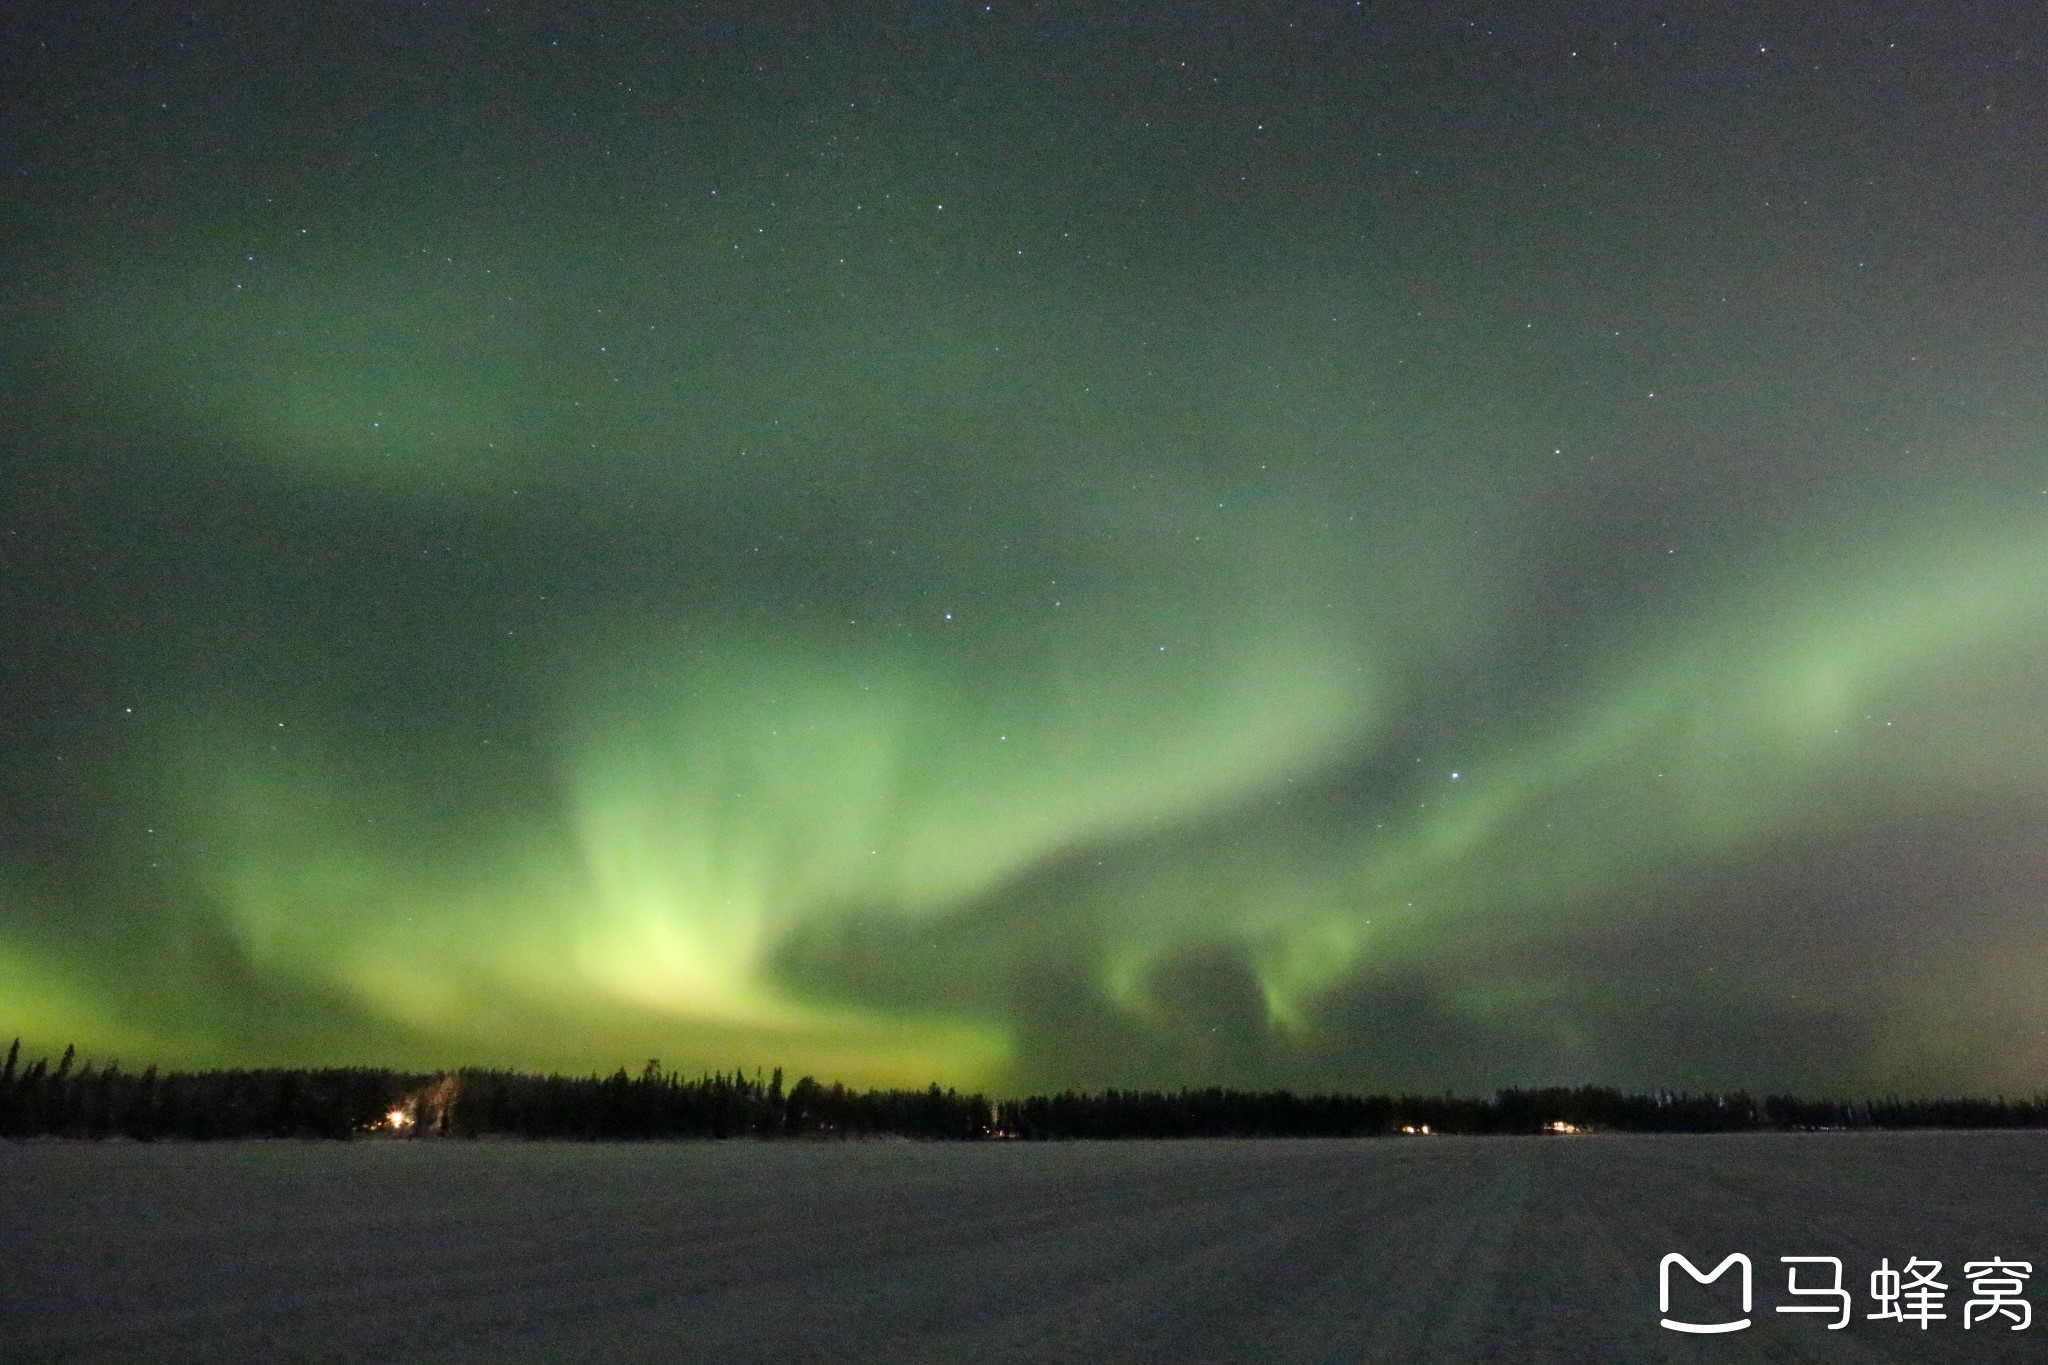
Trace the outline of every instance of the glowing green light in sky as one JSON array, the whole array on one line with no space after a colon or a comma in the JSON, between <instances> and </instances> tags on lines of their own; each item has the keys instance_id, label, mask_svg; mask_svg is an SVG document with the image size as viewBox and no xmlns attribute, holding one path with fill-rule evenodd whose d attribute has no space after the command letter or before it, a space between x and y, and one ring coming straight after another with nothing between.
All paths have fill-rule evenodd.
<instances>
[{"instance_id":1,"label":"glowing green light in sky","mask_svg":"<svg viewBox=\"0 0 2048 1365\"><path fill-rule=\"evenodd\" d=\"M2048 804L2048 525L2037 317L2004 198L1941 178L1982 158L1927 79L1799 102L1799 149L1721 82L1652 73L1625 121L1467 33L1410 32L1384 11L1276 55L1133 21L1112 42L892 29L887 51L662 11L677 33L535 34L498 15L429 79L359 60L298 92L221 30L219 66L174 92L37 67L31 100L65 112L28 131L0 392L9 444L0 549L0 1031L146 1060L773 1066L859 1082L1480 1087L1521 1082L2025 1088L2048 1062L2048 868L2036 832ZM1878 114L1952 155L1895 154Z\"/></svg>"}]
</instances>

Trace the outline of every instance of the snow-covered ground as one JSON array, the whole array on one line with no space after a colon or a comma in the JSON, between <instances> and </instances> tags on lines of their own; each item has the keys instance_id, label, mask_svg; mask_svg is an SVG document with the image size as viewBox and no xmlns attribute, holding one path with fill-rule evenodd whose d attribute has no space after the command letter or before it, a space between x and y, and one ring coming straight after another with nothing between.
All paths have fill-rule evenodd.
<instances>
[{"instance_id":1,"label":"snow-covered ground","mask_svg":"<svg viewBox=\"0 0 2048 1365\"><path fill-rule=\"evenodd\" d=\"M2048 1359L2048 1321L2012 1332L2011 1314L1964 1329L1965 1261L2031 1261L2025 1299L2048 1309L2048 1134L1919 1133L1340 1141L931 1145L910 1143L601 1145L401 1142L180 1145L0 1143L0 1361L1149 1361L1899 1361ZM1753 1326L1723 1335L1685 1335L1659 1327L1658 1263L1673 1251L1708 1269L1736 1251L1755 1265ZM1946 1317L1928 1327L1871 1319L1870 1271L1918 1258L1941 1261ZM1822 1302L1786 1294L1786 1255L1840 1257L1855 1316L1844 1331L1776 1306ZM1671 1317L1703 1321L1739 1316L1736 1270L1707 1290L1677 1273ZM1803 1287L1826 1283L1828 1266L1800 1267Z\"/></svg>"}]
</instances>

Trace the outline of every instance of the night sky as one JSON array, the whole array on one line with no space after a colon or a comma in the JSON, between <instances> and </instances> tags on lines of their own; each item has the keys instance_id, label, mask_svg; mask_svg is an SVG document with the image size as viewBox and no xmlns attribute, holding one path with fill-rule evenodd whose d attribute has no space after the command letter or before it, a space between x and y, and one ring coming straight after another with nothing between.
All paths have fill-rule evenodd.
<instances>
[{"instance_id":1,"label":"night sky","mask_svg":"<svg viewBox=\"0 0 2048 1365\"><path fill-rule=\"evenodd\" d=\"M1513 1083L1931 1092L2038 1090L2048 1077L2048 22L2029 4L695 4L231 3L8 6L0 258L0 1034L128 1063L770 1067L852 1082L999 1088L1211 1085L1480 1091Z\"/></svg>"}]
</instances>

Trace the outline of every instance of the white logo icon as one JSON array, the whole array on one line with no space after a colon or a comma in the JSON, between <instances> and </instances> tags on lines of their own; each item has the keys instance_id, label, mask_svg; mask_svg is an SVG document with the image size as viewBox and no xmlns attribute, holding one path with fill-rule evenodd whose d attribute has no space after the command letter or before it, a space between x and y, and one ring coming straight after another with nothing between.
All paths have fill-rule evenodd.
<instances>
[{"instance_id":1,"label":"white logo icon","mask_svg":"<svg viewBox=\"0 0 2048 1365\"><path fill-rule=\"evenodd\" d=\"M1659 1269L1659 1312L1668 1315L1670 1311L1671 1269L1674 1264L1681 1266L1694 1281L1704 1285L1719 1279L1730 1267L1739 1265L1741 1273L1741 1309L1746 1316L1753 1308L1753 1269L1749 1257L1742 1253L1731 1253L1709 1273L1703 1273L1680 1253L1669 1253L1662 1258ZM1718 1323L1689 1323L1665 1316L1660 1318L1660 1326L1675 1331L1700 1334L1716 1334L1744 1329L1752 1325L1749 1317Z\"/></svg>"}]
</instances>

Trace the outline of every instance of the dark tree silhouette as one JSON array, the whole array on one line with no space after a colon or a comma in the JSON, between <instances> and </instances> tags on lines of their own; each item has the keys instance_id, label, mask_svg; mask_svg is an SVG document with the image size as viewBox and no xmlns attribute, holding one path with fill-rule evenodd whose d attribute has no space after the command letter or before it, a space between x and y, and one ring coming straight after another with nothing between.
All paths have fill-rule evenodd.
<instances>
[{"instance_id":1,"label":"dark tree silhouette","mask_svg":"<svg viewBox=\"0 0 2048 1365\"><path fill-rule=\"evenodd\" d=\"M636 1078L622 1067L608 1077L568 1077L483 1069L424 1074L365 1068L123 1072L117 1060L78 1066L76 1047L67 1047L53 1071L45 1058L22 1065L18 1038L0 1068L0 1136L161 1139L519 1136L536 1139L840 1139L888 1135L934 1140L1027 1139L1368 1137L1403 1133L1530 1134L1549 1131L1698 1132L1864 1128L2048 1128L2048 1097L1840 1100L1663 1091L1634 1095L1599 1087L1502 1090L1490 1098L1249 1092L1226 1090L1064 1092L1000 1101L947 1089L857 1091L804 1076L785 1092L780 1067L766 1081L738 1070L686 1079L650 1059Z\"/></svg>"}]
</instances>

